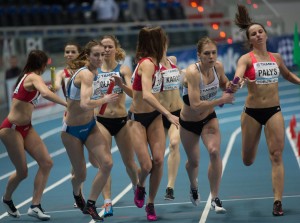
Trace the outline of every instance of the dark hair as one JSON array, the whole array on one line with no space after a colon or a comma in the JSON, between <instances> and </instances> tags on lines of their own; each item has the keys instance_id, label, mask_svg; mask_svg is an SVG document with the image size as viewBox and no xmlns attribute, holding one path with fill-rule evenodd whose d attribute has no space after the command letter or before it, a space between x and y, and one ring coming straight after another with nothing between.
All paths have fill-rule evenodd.
<instances>
[{"instance_id":1,"label":"dark hair","mask_svg":"<svg viewBox=\"0 0 300 223\"><path fill-rule=\"evenodd\" d=\"M68 41L64 46L64 51L66 47L67 46L71 45L76 46L77 49L79 53L83 50L82 49L81 44L80 46L77 42L73 41Z\"/></svg>"},{"instance_id":2,"label":"dark hair","mask_svg":"<svg viewBox=\"0 0 300 223\"><path fill-rule=\"evenodd\" d=\"M110 39L114 42L116 50L115 59L118 62L124 60L126 56L125 50L121 48L121 46L119 40L115 37L117 36L111 35L105 35L100 39L101 43L103 39Z\"/></svg>"},{"instance_id":3,"label":"dark hair","mask_svg":"<svg viewBox=\"0 0 300 223\"><path fill-rule=\"evenodd\" d=\"M78 57L73 60L68 62L68 68L73 69L71 70L76 70L86 65L87 61L87 56L90 55L91 51L91 49L95 46L100 45L98 46L103 46L100 41L94 40L92 40L88 42L78 56Z\"/></svg>"},{"instance_id":4,"label":"dark hair","mask_svg":"<svg viewBox=\"0 0 300 223\"><path fill-rule=\"evenodd\" d=\"M26 63L23 69L16 82L16 85L19 85L18 84L25 74L32 72L36 72L40 75L41 75L48 62L48 58L47 54L43 51L39 50L34 50L30 51L29 55L28 55Z\"/></svg>"},{"instance_id":5,"label":"dark hair","mask_svg":"<svg viewBox=\"0 0 300 223\"><path fill-rule=\"evenodd\" d=\"M203 46L206 44L211 43L215 45L216 47L217 45L217 43L213 40L206 36L204 37L203 37L198 41L197 46L197 52L200 53L203 51Z\"/></svg>"},{"instance_id":6,"label":"dark hair","mask_svg":"<svg viewBox=\"0 0 300 223\"><path fill-rule=\"evenodd\" d=\"M164 50L166 46L167 42L167 36L163 29L160 27L145 27L140 30L138 37L138 40L136 53L136 57L135 58L137 63L141 58L148 57L152 57L156 59L158 64L159 63L163 56Z\"/></svg>"},{"instance_id":7,"label":"dark hair","mask_svg":"<svg viewBox=\"0 0 300 223\"><path fill-rule=\"evenodd\" d=\"M235 15L235 19L234 21L235 23L240 29L241 30L245 31L247 39L248 41L249 39L249 28L253 25L258 25L262 27L265 32L266 33L267 33L265 28L262 24L255 22L254 23L252 19L249 15L247 8L243 5L238 4L237 7L237 12Z\"/></svg>"}]
</instances>

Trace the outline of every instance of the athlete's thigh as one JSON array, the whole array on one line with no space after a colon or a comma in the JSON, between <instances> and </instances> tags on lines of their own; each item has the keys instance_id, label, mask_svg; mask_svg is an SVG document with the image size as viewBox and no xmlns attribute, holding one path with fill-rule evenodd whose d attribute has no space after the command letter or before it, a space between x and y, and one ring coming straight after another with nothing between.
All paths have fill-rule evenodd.
<instances>
[{"instance_id":1,"label":"athlete's thigh","mask_svg":"<svg viewBox=\"0 0 300 223\"><path fill-rule=\"evenodd\" d=\"M99 164L109 161L112 159L110 147L110 143L108 141L101 133L98 127L96 126L94 126L94 127L91 131L85 143L85 145L89 152L92 154Z\"/></svg>"},{"instance_id":2,"label":"athlete's thigh","mask_svg":"<svg viewBox=\"0 0 300 223\"><path fill-rule=\"evenodd\" d=\"M176 126L172 124L171 125L168 131L169 139L176 142L178 144L180 143L180 139L179 128L176 128Z\"/></svg>"},{"instance_id":3,"label":"athlete's thigh","mask_svg":"<svg viewBox=\"0 0 300 223\"><path fill-rule=\"evenodd\" d=\"M80 169L85 169L86 161L85 163L84 152L84 148L82 142L77 138L71 135L66 132L62 131L61 134L62 141L64 145L71 163L73 167L74 171L80 171Z\"/></svg>"},{"instance_id":4,"label":"athlete's thigh","mask_svg":"<svg viewBox=\"0 0 300 223\"><path fill-rule=\"evenodd\" d=\"M0 130L0 136L3 143L6 148L9 157L12 162L17 169L22 168L26 168L27 163L26 162L26 156L24 146L24 142L22 137L21 134L16 131L16 130L6 128Z\"/></svg>"},{"instance_id":5,"label":"athlete's thigh","mask_svg":"<svg viewBox=\"0 0 300 223\"><path fill-rule=\"evenodd\" d=\"M148 146L147 135L145 127L139 122L130 120L129 122L128 120L129 130L131 132L132 146L136 155L138 159L139 163L145 163L150 161L150 156L148 150Z\"/></svg>"},{"instance_id":6,"label":"athlete's thigh","mask_svg":"<svg viewBox=\"0 0 300 223\"><path fill-rule=\"evenodd\" d=\"M244 112L243 112L241 116L241 123L242 143L242 149L244 153L256 153L261 134L262 126L254 119Z\"/></svg>"},{"instance_id":7,"label":"athlete's thigh","mask_svg":"<svg viewBox=\"0 0 300 223\"><path fill-rule=\"evenodd\" d=\"M165 134L161 115L159 115L159 116L155 118L151 124L149 126L147 130L147 135L148 141L153 158L157 157L159 158L164 156L165 151L165 147L166 143L165 144L166 139L165 138Z\"/></svg>"},{"instance_id":8,"label":"athlete's thigh","mask_svg":"<svg viewBox=\"0 0 300 223\"><path fill-rule=\"evenodd\" d=\"M37 133L34 128L31 128L28 133L26 138L25 139L24 144L25 142L25 148L26 150L39 164L44 162L47 160L51 159L46 146L45 144Z\"/></svg>"},{"instance_id":9,"label":"athlete's thigh","mask_svg":"<svg viewBox=\"0 0 300 223\"><path fill-rule=\"evenodd\" d=\"M121 155L123 160L134 160L134 151L132 145L131 131L130 131L128 123L126 123L126 125L115 135L115 139Z\"/></svg>"},{"instance_id":10,"label":"athlete's thigh","mask_svg":"<svg viewBox=\"0 0 300 223\"><path fill-rule=\"evenodd\" d=\"M220 143L221 139L218 121L215 117L214 119L212 119L205 125L204 126L202 130L201 136L203 143L208 151L212 150L213 149L220 149Z\"/></svg>"},{"instance_id":11,"label":"athlete's thigh","mask_svg":"<svg viewBox=\"0 0 300 223\"><path fill-rule=\"evenodd\" d=\"M180 133L180 138L183 146L188 158L189 161L193 160L197 162L200 158L200 146L199 139L200 141L200 136L190 131L189 131L181 126L179 127Z\"/></svg>"},{"instance_id":12,"label":"athlete's thigh","mask_svg":"<svg viewBox=\"0 0 300 223\"><path fill-rule=\"evenodd\" d=\"M285 130L284 129L284 120L281 112L278 112L272 116L267 122L265 128L265 133L266 139L270 153L271 153L276 150L280 150L282 151L284 147Z\"/></svg>"}]
</instances>

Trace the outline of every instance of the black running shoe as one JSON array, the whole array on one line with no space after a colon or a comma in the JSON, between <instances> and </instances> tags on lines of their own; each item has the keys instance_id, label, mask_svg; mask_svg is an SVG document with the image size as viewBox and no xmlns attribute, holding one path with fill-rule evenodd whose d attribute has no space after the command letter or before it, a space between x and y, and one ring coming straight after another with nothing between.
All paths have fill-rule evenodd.
<instances>
[{"instance_id":1,"label":"black running shoe","mask_svg":"<svg viewBox=\"0 0 300 223\"><path fill-rule=\"evenodd\" d=\"M8 201L3 199L5 198L2 197L2 201L3 205L7 212L10 216L16 218L20 218L20 214L18 210L16 208L12 200Z\"/></svg>"},{"instance_id":2,"label":"black running shoe","mask_svg":"<svg viewBox=\"0 0 300 223\"><path fill-rule=\"evenodd\" d=\"M164 198L166 199L164 200L174 200L175 198L174 196L174 192L173 188L169 187L166 188L166 193Z\"/></svg>"},{"instance_id":3,"label":"black running shoe","mask_svg":"<svg viewBox=\"0 0 300 223\"><path fill-rule=\"evenodd\" d=\"M282 209L282 205L281 201L277 200L276 200L273 205L273 212L272 212L274 216L283 216L284 214L283 210Z\"/></svg>"},{"instance_id":4,"label":"black running shoe","mask_svg":"<svg viewBox=\"0 0 300 223\"><path fill-rule=\"evenodd\" d=\"M79 208L82 212L84 208L86 204L86 203L82 195L81 190L78 196L74 194L74 191L73 193L73 197L74 195L75 202L78 208Z\"/></svg>"},{"instance_id":5,"label":"black running shoe","mask_svg":"<svg viewBox=\"0 0 300 223\"><path fill-rule=\"evenodd\" d=\"M97 206L93 205L87 203L83 210L83 213L88 213L92 218L95 222L102 222L105 220L102 217L101 218L97 212L96 207Z\"/></svg>"},{"instance_id":6,"label":"black running shoe","mask_svg":"<svg viewBox=\"0 0 300 223\"><path fill-rule=\"evenodd\" d=\"M222 206L222 204L221 200L217 197L211 200L211 210L213 210L218 214L222 214L226 213L226 209Z\"/></svg>"}]
</instances>

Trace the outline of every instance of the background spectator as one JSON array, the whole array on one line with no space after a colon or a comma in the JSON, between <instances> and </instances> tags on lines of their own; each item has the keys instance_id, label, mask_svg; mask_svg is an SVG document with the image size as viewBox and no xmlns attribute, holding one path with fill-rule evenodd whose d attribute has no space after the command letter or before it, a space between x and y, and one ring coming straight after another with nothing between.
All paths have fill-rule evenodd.
<instances>
[{"instance_id":1,"label":"background spectator","mask_svg":"<svg viewBox=\"0 0 300 223\"><path fill-rule=\"evenodd\" d=\"M7 69L5 73L5 78L6 80L9 79L17 77L21 72L21 68L18 65L18 60L17 56L13 55L12 55L9 60L10 68Z\"/></svg>"},{"instance_id":2,"label":"background spectator","mask_svg":"<svg viewBox=\"0 0 300 223\"><path fill-rule=\"evenodd\" d=\"M97 14L97 21L100 22L112 22L117 21L119 14L119 5L113 0L94 0L92 7L92 10L96 12Z\"/></svg>"},{"instance_id":3,"label":"background spectator","mask_svg":"<svg viewBox=\"0 0 300 223\"><path fill-rule=\"evenodd\" d=\"M145 0L128 0L129 9L131 17L131 18L134 22L141 21L145 21L147 19L146 16L145 10L146 2Z\"/></svg>"}]
</instances>

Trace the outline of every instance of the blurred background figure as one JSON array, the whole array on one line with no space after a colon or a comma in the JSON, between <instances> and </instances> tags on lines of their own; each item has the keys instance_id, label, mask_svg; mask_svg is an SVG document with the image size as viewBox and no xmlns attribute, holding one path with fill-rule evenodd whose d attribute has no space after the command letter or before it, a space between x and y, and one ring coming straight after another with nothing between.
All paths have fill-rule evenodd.
<instances>
[{"instance_id":1,"label":"blurred background figure","mask_svg":"<svg viewBox=\"0 0 300 223\"><path fill-rule=\"evenodd\" d=\"M9 58L9 65L10 67L6 70L5 75L5 80L17 77L21 73L21 69L18 64L18 60L17 56L13 55Z\"/></svg>"},{"instance_id":2,"label":"blurred background figure","mask_svg":"<svg viewBox=\"0 0 300 223\"><path fill-rule=\"evenodd\" d=\"M94 0L92 7L92 10L96 12L97 14L97 21L100 22L113 22L117 21L119 14L120 8L119 10L119 5L113 0Z\"/></svg>"},{"instance_id":3,"label":"blurred background figure","mask_svg":"<svg viewBox=\"0 0 300 223\"><path fill-rule=\"evenodd\" d=\"M134 22L143 21L147 20L146 13L145 14L145 9L146 1L144 0L128 0L129 9L131 18Z\"/></svg>"}]
</instances>

